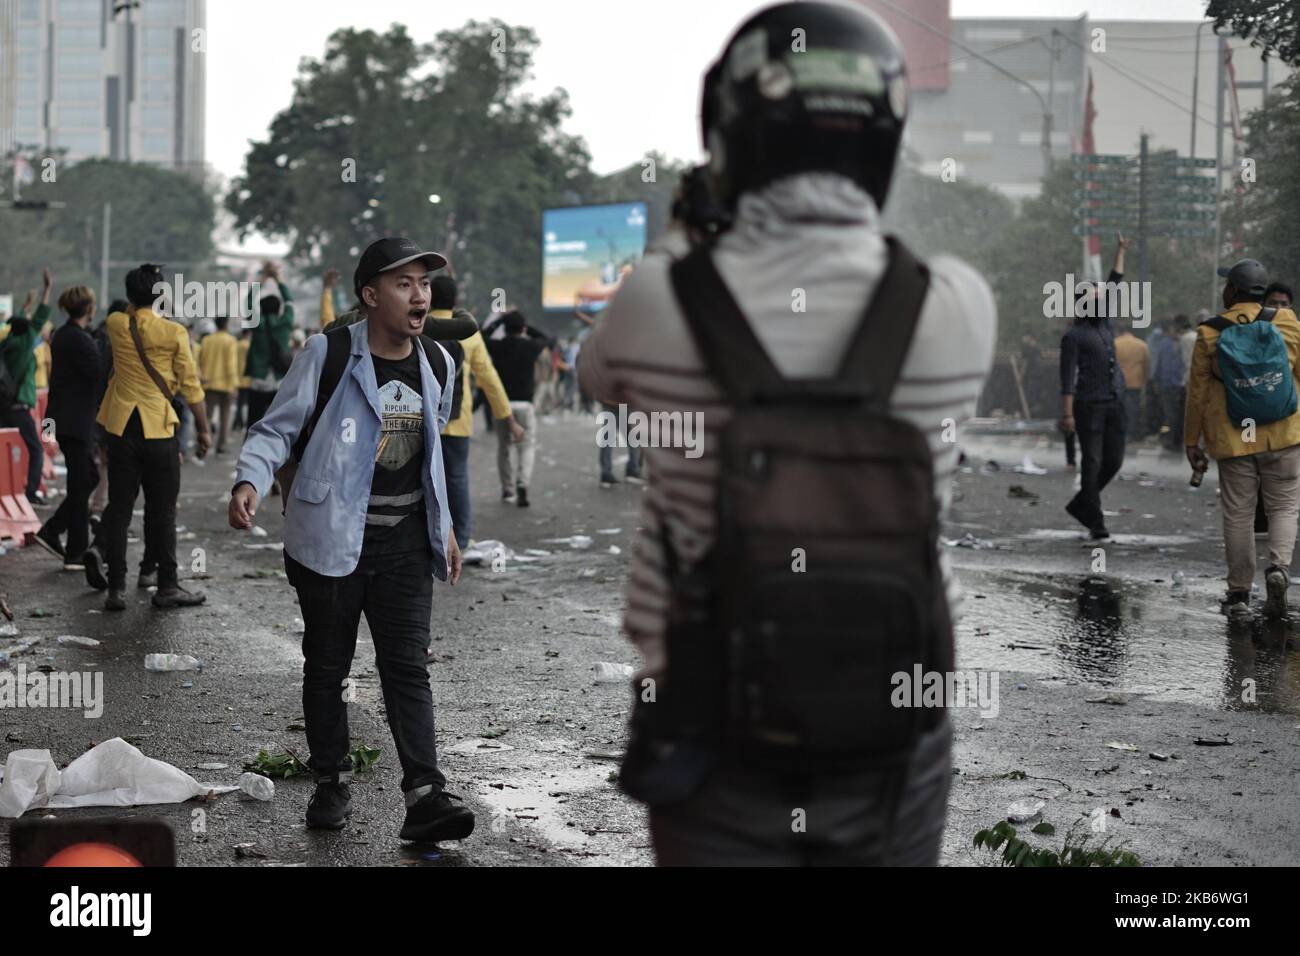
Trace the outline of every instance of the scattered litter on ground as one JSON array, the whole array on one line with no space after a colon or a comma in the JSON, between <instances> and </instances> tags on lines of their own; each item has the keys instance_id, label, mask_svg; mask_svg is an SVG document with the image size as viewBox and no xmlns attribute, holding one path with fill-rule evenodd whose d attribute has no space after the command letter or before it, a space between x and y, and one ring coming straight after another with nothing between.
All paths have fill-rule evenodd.
<instances>
[{"instance_id":1,"label":"scattered litter on ground","mask_svg":"<svg viewBox=\"0 0 1300 956\"><path fill-rule=\"evenodd\" d=\"M997 473L1001 471L1001 468L999 464L996 460L987 460L980 468L980 474L985 475L989 475Z\"/></svg>"},{"instance_id":2,"label":"scattered litter on ground","mask_svg":"<svg viewBox=\"0 0 1300 956\"><path fill-rule=\"evenodd\" d=\"M260 801L269 801L274 797L275 789L273 781L265 776L250 772L243 772L239 779L239 789L246 795Z\"/></svg>"},{"instance_id":3,"label":"scattered litter on ground","mask_svg":"<svg viewBox=\"0 0 1300 956\"><path fill-rule=\"evenodd\" d=\"M1012 485L1008 490L1008 497L1012 498L1030 500L1038 500L1040 496L1036 493L1032 492L1020 485Z\"/></svg>"},{"instance_id":4,"label":"scattered litter on ground","mask_svg":"<svg viewBox=\"0 0 1300 956\"><path fill-rule=\"evenodd\" d=\"M480 754L492 751L503 751L515 749L509 745L495 740L488 740L476 737L467 739L447 748L451 752L467 754Z\"/></svg>"},{"instance_id":5,"label":"scattered litter on ground","mask_svg":"<svg viewBox=\"0 0 1300 956\"><path fill-rule=\"evenodd\" d=\"M1228 738L1198 738L1194 740L1194 745L1205 746L1229 746L1233 745L1233 741Z\"/></svg>"},{"instance_id":6,"label":"scattered litter on ground","mask_svg":"<svg viewBox=\"0 0 1300 956\"><path fill-rule=\"evenodd\" d=\"M610 546L608 549L608 553L615 555L621 554L621 548L617 546Z\"/></svg>"},{"instance_id":7,"label":"scattered litter on ground","mask_svg":"<svg viewBox=\"0 0 1300 956\"><path fill-rule=\"evenodd\" d=\"M4 780L0 787L0 817L16 817L30 809L43 807L62 808L109 806L121 807L176 803L214 793L228 793L237 787L201 784L174 766L149 757L120 737L96 745L59 772L48 750L13 751L8 755Z\"/></svg>"},{"instance_id":8,"label":"scattered litter on ground","mask_svg":"<svg viewBox=\"0 0 1300 956\"><path fill-rule=\"evenodd\" d=\"M71 645L87 647L94 647L100 645L100 641L89 637L68 635L61 635L56 638L56 642L61 645Z\"/></svg>"},{"instance_id":9,"label":"scattered litter on ground","mask_svg":"<svg viewBox=\"0 0 1300 956\"><path fill-rule=\"evenodd\" d=\"M207 771L216 771L228 769L228 764L219 762L210 762L196 765L195 769Z\"/></svg>"},{"instance_id":10,"label":"scattered litter on ground","mask_svg":"<svg viewBox=\"0 0 1300 956\"><path fill-rule=\"evenodd\" d=\"M598 529L597 532L599 534L610 535L617 534L621 533L622 529L620 528L607 528L605 529Z\"/></svg>"},{"instance_id":11,"label":"scattered litter on ground","mask_svg":"<svg viewBox=\"0 0 1300 956\"><path fill-rule=\"evenodd\" d=\"M259 526L253 525L250 530L252 536L260 538L268 536L268 532L263 528Z\"/></svg>"},{"instance_id":12,"label":"scattered litter on ground","mask_svg":"<svg viewBox=\"0 0 1300 956\"><path fill-rule=\"evenodd\" d=\"M1128 752L1136 752L1138 748L1134 745L1116 741L1112 741L1104 745L1108 748Z\"/></svg>"},{"instance_id":13,"label":"scattered litter on ground","mask_svg":"<svg viewBox=\"0 0 1300 956\"><path fill-rule=\"evenodd\" d=\"M269 542L267 543L244 543L243 548L249 550L257 550L278 551L282 550L284 546L282 542Z\"/></svg>"},{"instance_id":14,"label":"scattered litter on ground","mask_svg":"<svg viewBox=\"0 0 1300 956\"><path fill-rule=\"evenodd\" d=\"M1149 753L1149 758L1159 761L1167 761L1170 759L1168 754L1164 754L1153 751Z\"/></svg>"},{"instance_id":15,"label":"scattered litter on ground","mask_svg":"<svg viewBox=\"0 0 1300 956\"><path fill-rule=\"evenodd\" d=\"M255 858L256 859L268 859L267 854L258 849L255 843L242 843L234 845L235 855L237 859Z\"/></svg>"},{"instance_id":16,"label":"scattered litter on ground","mask_svg":"<svg viewBox=\"0 0 1300 956\"><path fill-rule=\"evenodd\" d=\"M951 547L969 548L976 550L1011 550L1009 546L999 545L991 541L976 537L973 533L968 532L959 539L942 539L945 545Z\"/></svg>"},{"instance_id":17,"label":"scattered litter on ground","mask_svg":"<svg viewBox=\"0 0 1300 956\"><path fill-rule=\"evenodd\" d=\"M1099 703L1111 705L1122 706L1128 703L1126 696L1121 693L1110 693L1100 697L1086 699L1086 703Z\"/></svg>"},{"instance_id":18,"label":"scattered litter on ground","mask_svg":"<svg viewBox=\"0 0 1300 956\"><path fill-rule=\"evenodd\" d=\"M19 632L17 626L12 624L6 624L0 627L0 637L13 637L17 636Z\"/></svg>"},{"instance_id":19,"label":"scattered litter on ground","mask_svg":"<svg viewBox=\"0 0 1300 956\"><path fill-rule=\"evenodd\" d=\"M1014 803L1007 810L1007 821L1014 823L1027 823L1039 818L1046 803L1042 801L1025 800Z\"/></svg>"},{"instance_id":20,"label":"scattered litter on ground","mask_svg":"<svg viewBox=\"0 0 1300 956\"><path fill-rule=\"evenodd\" d=\"M631 665L606 662L595 662L593 666L596 683L622 682L633 676L634 669Z\"/></svg>"},{"instance_id":21,"label":"scattered litter on ground","mask_svg":"<svg viewBox=\"0 0 1300 956\"><path fill-rule=\"evenodd\" d=\"M244 764L244 771L270 778L285 779L290 777L309 774L310 771L305 762L292 751L278 754L272 754L262 748L253 760Z\"/></svg>"},{"instance_id":22,"label":"scattered litter on ground","mask_svg":"<svg viewBox=\"0 0 1300 956\"><path fill-rule=\"evenodd\" d=\"M144 665L146 670L157 672L201 670L204 666L202 661L190 655L182 655L162 653L152 653L145 656Z\"/></svg>"},{"instance_id":23,"label":"scattered litter on ground","mask_svg":"<svg viewBox=\"0 0 1300 956\"><path fill-rule=\"evenodd\" d=\"M1046 475L1048 470L1035 464L1029 455L1025 455L1021 464L1013 467L1014 472L1030 475Z\"/></svg>"},{"instance_id":24,"label":"scattered litter on ground","mask_svg":"<svg viewBox=\"0 0 1300 956\"><path fill-rule=\"evenodd\" d=\"M574 549L584 549L589 547L593 542L592 538L585 535L577 534L567 537L547 539L543 539L543 543L562 544L567 544Z\"/></svg>"}]
</instances>

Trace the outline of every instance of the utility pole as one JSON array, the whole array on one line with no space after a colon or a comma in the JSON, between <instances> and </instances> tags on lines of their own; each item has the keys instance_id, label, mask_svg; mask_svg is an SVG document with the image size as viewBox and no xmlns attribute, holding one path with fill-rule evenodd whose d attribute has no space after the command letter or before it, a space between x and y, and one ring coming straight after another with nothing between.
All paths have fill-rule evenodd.
<instances>
[{"instance_id":1,"label":"utility pole","mask_svg":"<svg viewBox=\"0 0 1300 956\"><path fill-rule=\"evenodd\" d=\"M109 303L109 273L111 222L111 202L104 203L101 248L100 289L100 303Z\"/></svg>"},{"instance_id":2,"label":"utility pole","mask_svg":"<svg viewBox=\"0 0 1300 956\"><path fill-rule=\"evenodd\" d=\"M1139 302L1147 275L1147 241L1148 219L1148 198L1150 169L1149 154L1149 134L1143 132L1140 137L1140 145L1138 191L1138 261ZM1142 302L1143 310L1150 304ZM1144 310L1141 314L1147 314Z\"/></svg>"},{"instance_id":3,"label":"utility pole","mask_svg":"<svg viewBox=\"0 0 1300 956\"><path fill-rule=\"evenodd\" d=\"M1221 255L1222 231L1222 212L1221 193L1223 161L1222 134L1225 104L1224 91L1224 63L1227 46L1226 39L1220 35L1216 48L1216 111L1215 134L1215 241L1211 266L1211 283L1210 306L1213 311L1217 311L1216 300L1218 296L1219 280L1217 269Z\"/></svg>"}]
</instances>

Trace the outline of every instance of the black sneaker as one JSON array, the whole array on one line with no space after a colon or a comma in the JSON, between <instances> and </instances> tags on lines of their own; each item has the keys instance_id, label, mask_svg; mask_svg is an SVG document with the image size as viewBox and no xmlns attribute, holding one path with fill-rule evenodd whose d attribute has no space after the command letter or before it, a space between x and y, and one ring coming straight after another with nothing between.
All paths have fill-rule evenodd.
<instances>
[{"instance_id":1,"label":"black sneaker","mask_svg":"<svg viewBox=\"0 0 1300 956\"><path fill-rule=\"evenodd\" d=\"M416 842L434 842L465 839L473 832L475 820L473 812L460 804L461 798L445 792L427 794L408 807L403 826L400 832L400 839Z\"/></svg>"},{"instance_id":2,"label":"black sneaker","mask_svg":"<svg viewBox=\"0 0 1300 956\"><path fill-rule=\"evenodd\" d=\"M611 474L607 475L601 475L600 480L600 488L605 489L612 488L617 483L617 479Z\"/></svg>"},{"instance_id":3,"label":"black sneaker","mask_svg":"<svg viewBox=\"0 0 1300 956\"><path fill-rule=\"evenodd\" d=\"M1110 532L1103 526L1090 529L1089 535L1092 540L1104 540L1110 538Z\"/></svg>"},{"instance_id":4,"label":"black sneaker","mask_svg":"<svg viewBox=\"0 0 1300 956\"><path fill-rule=\"evenodd\" d=\"M520 486L516 490L517 506L523 508L530 506L526 487Z\"/></svg>"},{"instance_id":5,"label":"black sneaker","mask_svg":"<svg viewBox=\"0 0 1300 956\"><path fill-rule=\"evenodd\" d=\"M55 557L66 560L65 550L57 535L48 534L44 528L34 533L28 532L24 537L24 544L29 546L34 544Z\"/></svg>"},{"instance_id":6,"label":"black sneaker","mask_svg":"<svg viewBox=\"0 0 1300 956\"><path fill-rule=\"evenodd\" d=\"M335 830L342 829L352 812L350 788L347 784L328 779L324 779L318 782L306 812L306 820L308 828L315 828Z\"/></svg>"},{"instance_id":7,"label":"black sneaker","mask_svg":"<svg viewBox=\"0 0 1300 956\"><path fill-rule=\"evenodd\" d=\"M203 604L207 596L201 593L188 591L178 586L170 587L160 587L154 594L152 600L153 606L160 608L189 607Z\"/></svg>"},{"instance_id":8,"label":"black sneaker","mask_svg":"<svg viewBox=\"0 0 1300 956\"><path fill-rule=\"evenodd\" d=\"M110 589L106 598L104 608L108 611L122 611L126 609L125 591L116 589Z\"/></svg>"},{"instance_id":9,"label":"black sneaker","mask_svg":"<svg viewBox=\"0 0 1300 956\"><path fill-rule=\"evenodd\" d=\"M514 492L508 489L503 489L501 499L505 503L513 502L515 500L515 496Z\"/></svg>"},{"instance_id":10,"label":"black sneaker","mask_svg":"<svg viewBox=\"0 0 1300 956\"><path fill-rule=\"evenodd\" d=\"M86 579L89 586L97 590L107 590L109 583L103 571L104 560L100 552L93 548L89 548L83 555L81 561L84 567Z\"/></svg>"},{"instance_id":11,"label":"black sneaker","mask_svg":"<svg viewBox=\"0 0 1300 956\"><path fill-rule=\"evenodd\" d=\"M158 573L156 569L148 571L140 570L137 580L137 589L146 589L152 587L156 587L158 583Z\"/></svg>"},{"instance_id":12,"label":"black sneaker","mask_svg":"<svg viewBox=\"0 0 1300 956\"><path fill-rule=\"evenodd\" d=\"M1067 513L1077 521L1087 527L1087 522L1078 510L1078 504L1076 499L1072 499L1064 506Z\"/></svg>"}]
</instances>

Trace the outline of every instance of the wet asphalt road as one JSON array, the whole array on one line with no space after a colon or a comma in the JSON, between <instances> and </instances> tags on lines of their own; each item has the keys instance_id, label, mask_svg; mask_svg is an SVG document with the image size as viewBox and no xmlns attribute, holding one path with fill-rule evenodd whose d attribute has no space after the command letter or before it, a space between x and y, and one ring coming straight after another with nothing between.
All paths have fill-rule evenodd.
<instances>
[{"instance_id":1,"label":"wet asphalt road","mask_svg":"<svg viewBox=\"0 0 1300 956\"><path fill-rule=\"evenodd\" d=\"M1187 489L1185 463L1151 450L1136 450L1105 500L1114 539L1104 545L1104 562L1060 508L1072 492L1059 443L971 434L962 437L973 467L958 478L949 541L969 533L989 548L948 547L969 599L958 632L959 667L999 671L997 716L960 707L944 863L986 866L987 856L970 848L973 833L1001 818L1012 801L1039 800L1060 833L1103 814L1108 829L1096 838L1125 844L1151 864L1300 862L1300 740L1300 641L1287 625L1228 626L1217 610L1223 571L1214 471L1198 493ZM342 833L307 832L301 818L312 784L301 778L280 782L269 804L230 794L207 802L119 811L57 811L61 817L120 813L161 817L173 825L182 865L637 865L652 862L643 812L612 783L630 699L624 685L594 682L594 662L638 663L617 627L640 497L637 487L597 488L592 417L544 421L531 510L499 502L493 443L480 437L471 444L477 539L499 538L513 549L550 551L536 560L468 568L460 585L435 589L431 675L438 712L440 753L451 791L463 795L479 817L473 837L435 852L401 845L399 774L364 626L353 671L358 699L349 709L353 739L384 751L375 770L355 778L355 815ZM0 557L0 591L8 593L23 635L46 638L23 657L27 664L104 671L108 704L98 721L64 710L0 711L2 749L48 748L62 766L94 742L120 735L205 782L232 784L259 748L305 750L301 724L298 605L281 572L279 508L273 500L257 517L266 537L235 533L224 524L233 457L184 469L181 514L183 568L204 548L208 604L199 610L155 612L142 592L121 616L98 613L103 598L33 548ZM150 674L142 656L155 651L190 653L208 662L201 674ZM99 638L97 649L55 645L60 633ZM1040 476L1009 472L1027 453L1050 473ZM591 538L586 548L548 540L577 534ZM235 845L251 843L264 857L237 858ZM0 861L7 860L7 821L0 821ZM1231 746L1203 747L1195 739L1231 738ZM985 457L999 460L997 473L979 472ZM194 769L208 761L229 764L223 772ZM1014 484L1038 498L1008 497Z\"/></svg>"},{"instance_id":2,"label":"wet asphalt road","mask_svg":"<svg viewBox=\"0 0 1300 956\"><path fill-rule=\"evenodd\" d=\"M265 865L256 857L236 860L235 845L250 843L272 863L326 865L545 865L581 862L640 865L651 861L643 814L610 780L620 754L629 701L626 684L594 683L594 662L637 663L630 645L619 636L621 593L642 492L630 484L603 491L598 487L593 418L573 418L543 426L530 509L500 503L493 442L478 436L472 444L476 538L501 540L512 549L550 551L535 561L467 567L459 585L435 587L430 673L437 712L440 758L452 792L464 797L479 819L472 838L431 854L398 841L403 811L399 769L385 718L371 643L363 622L352 673L358 699L348 707L352 739L383 751L377 767L354 778L354 815L341 833L307 831L301 817L313 785L304 777L278 782L274 800L263 804L235 793L197 804L132 809L57 811L59 816L90 816L109 812L162 817L174 827L182 865ZM299 608L283 574L279 501L263 503L256 520L265 538L228 529L225 505L235 458L229 456L183 470L178 551L183 579L202 553L207 575L190 572L188 586L206 591L208 603L199 609L159 611L148 605L148 592L129 592L132 604L124 614L102 614L102 596L36 548L0 556L0 592L8 592L22 634L44 640L13 662L104 672L106 708L98 720L70 710L0 710L1 754L19 748L47 748L61 767L96 742L123 735L148 755L174 764L204 783L232 784L259 749L306 753L302 724ZM199 673L147 673L142 660L151 651L190 654L207 662ZM96 648L58 646L53 640L64 633L101 639ZM585 549L545 541L577 534L593 539ZM0 859L8 859L8 821L0 820ZM197 771L198 763L228 763L224 771ZM131 585L141 544L130 545Z\"/></svg>"}]
</instances>

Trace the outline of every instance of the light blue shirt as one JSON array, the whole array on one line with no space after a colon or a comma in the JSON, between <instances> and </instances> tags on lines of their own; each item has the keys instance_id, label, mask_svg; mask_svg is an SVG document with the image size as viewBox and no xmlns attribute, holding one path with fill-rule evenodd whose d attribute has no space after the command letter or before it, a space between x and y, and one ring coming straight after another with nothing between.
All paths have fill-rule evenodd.
<instances>
[{"instance_id":1,"label":"light blue shirt","mask_svg":"<svg viewBox=\"0 0 1300 956\"><path fill-rule=\"evenodd\" d=\"M339 577L352 573L359 563L377 452L381 435L381 416L377 383L368 345L368 321L350 325L351 349L342 378L325 407L305 452L287 501L284 529L285 551L298 562L320 575ZM249 429L238 460L236 482L250 482L263 502L271 488L275 472L289 460L293 446L314 409L328 345L324 334L312 335L293 362L265 416ZM450 417L454 388L441 389L419 342L412 343L419 357L424 423L423 489L435 577L447 580L447 543L451 524L439 436ZM454 365L443 349L446 366L454 382Z\"/></svg>"}]
</instances>

